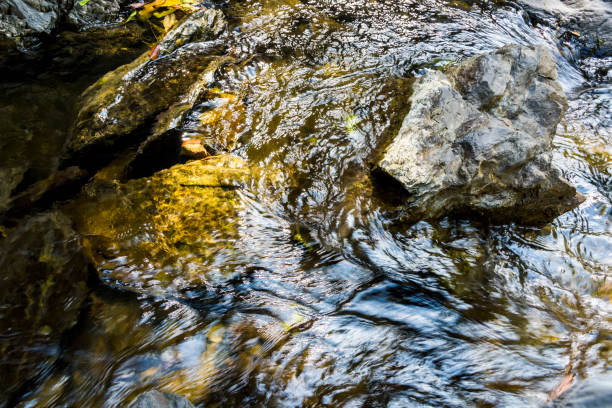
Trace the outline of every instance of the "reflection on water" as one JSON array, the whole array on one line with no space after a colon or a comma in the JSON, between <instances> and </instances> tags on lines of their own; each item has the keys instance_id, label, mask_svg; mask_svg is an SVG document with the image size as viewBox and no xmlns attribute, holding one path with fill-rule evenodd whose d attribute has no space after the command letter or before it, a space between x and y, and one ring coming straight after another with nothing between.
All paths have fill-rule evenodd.
<instances>
[{"instance_id":1,"label":"reflection on water","mask_svg":"<svg viewBox=\"0 0 612 408\"><path fill-rule=\"evenodd\" d=\"M224 8L231 22L231 50L241 62L225 69L214 86L232 97L231 103L197 104L184 127L185 135L209 138L221 131L225 145L253 165L265 166L274 182L258 180L228 191L239 203L231 210L232 230L224 230L223 223L192 219L176 221L153 213L147 224L150 196L130 196L131 201L106 227L102 209L114 208L93 195L67 205L79 228L104 258L106 284L93 290L78 327L65 339L59 363L24 395L19 406L122 406L148 387L178 393L205 407L275 407L536 406L544 404L551 390L569 372L580 378L607 371L612 360L612 210L610 82L592 81L585 87L583 74L557 51L554 28L532 25L521 8L484 2L378 1L266 0L231 2ZM403 225L386 188L375 188L369 174L374 158L397 129L406 112L411 78L430 66L440 66L511 42L546 43L558 59L560 79L569 95L570 109L555 138L556 163L588 199L578 208L541 227L491 226L468 220L447 219ZM184 186L158 195L201 214L197 196ZM209 275L188 265L205 263L210 270L231 265L232 274ZM173 222L183 223L191 235L187 240L171 236ZM148 244L137 260L115 248L129 248ZM182 271L197 273L197 279L180 279ZM99 228L115 228L110 241ZM126 199L113 191L103 199ZM199 247L199 237L213 243Z\"/></svg>"}]
</instances>

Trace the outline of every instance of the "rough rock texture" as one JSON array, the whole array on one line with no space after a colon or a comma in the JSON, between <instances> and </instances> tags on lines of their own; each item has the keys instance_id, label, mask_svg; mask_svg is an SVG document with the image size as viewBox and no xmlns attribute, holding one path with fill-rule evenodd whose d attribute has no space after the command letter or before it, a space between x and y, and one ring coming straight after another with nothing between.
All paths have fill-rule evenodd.
<instances>
[{"instance_id":1,"label":"rough rock texture","mask_svg":"<svg viewBox=\"0 0 612 408\"><path fill-rule=\"evenodd\" d=\"M185 44L210 40L218 37L224 30L226 26L226 22L222 12L218 10L210 9L205 9L197 12L191 15L177 27L167 33L159 44L159 55L161 56L169 54L181 46Z\"/></svg>"},{"instance_id":2,"label":"rough rock texture","mask_svg":"<svg viewBox=\"0 0 612 408\"><path fill-rule=\"evenodd\" d=\"M46 213L29 219L10 233L0 244L0 339L0 364L3 374L0 380L0 406L27 381L38 377L51 367L58 357L60 337L67 330L74 326L77 321L81 305L88 293L87 283L90 260L72 229L70 219L59 213Z\"/></svg>"},{"instance_id":3,"label":"rough rock texture","mask_svg":"<svg viewBox=\"0 0 612 408\"><path fill-rule=\"evenodd\" d=\"M67 166L75 164L90 168L100 166L96 161L106 161L115 154L118 146L123 147L139 142L140 136L137 131L147 120L168 109L180 99L201 76L215 57L209 55L215 50L215 45L204 41L216 39L224 29L226 24L222 13L217 10L207 9L195 13L187 18L183 23L168 33L160 45L160 56L152 61L146 52L131 63L120 67L104 76L83 93L81 106L72 135L68 140L63 166Z\"/></svg>"},{"instance_id":4,"label":"rough rock texture","mask_svg":"<svg viewBox=\"0 0 612 408\"><path fill-rule=\"evenodd\" d=\"M135 401L130 404L128 408L192 408L194 407L189 400L181 396L174 394L160 392L156 390L152 390L141 394L137 397Z\"/></svg>"},{"instance_id":5,"label":"rough rock texture","mask_svg":"<svg viewBox=\"0 0 612 408\"><path fill-rule=\"evenodd\" d=\"M112 22L116 22L119 17L119 2L115 0L93 0L83 6L79 5L77 0L3 0L0 4L0 36L11 41L20 48L25 49L36 43L38 36L51 33L66 15L67 20L79 29L83 29L96 25Z\"/></svg>"},{"instance_id":6,"label":"rough rock texture","mask_svg":"<svg viewBox=\"0 0 612 408\"><path fill-rule=\"evenodd\" d=\"M79 5L79 0L73 0L72 7L66 17L67 21L74 26L80 29L85 29L94 26L113 23L118 21L120 10L120 1L116 0L91 0L83 6Z\"/></svg>"},{"instance_id":7,"label":"rough rock texture","mask_svg":"<svg viewBox=\"0 0 612 408\"><path fill-rule=\"evenodd\" d=\"M400 182L411 195L411 206L415 213L426 218L436 218L452 212L473 212L506 221L511 219L529 223L551 218L572 208L581 202L582 198L551 164L551 142L556 127L567 107L566 97L556 79L555 63L544 47L510 45L466 61L445 74L432 70L415 82L410 111L405 118L399 133L385 152L378 167Z\"/></svg>"},{"instance_id":8,"label":"rough rock texture","mask_svg":"<svg viewBox=\"0 0 612 408\"><path fill-rule=\"evenodd\" d=\"M128 178L136 178L150 175L157 171L171 166L178 162L184 151L182 144L182 127L184 123L195 104L214 99L217 95L207 86L214 81L215 74L224 64L235 61L233 57L223 56L212 59L206 69L184 94L180 101L172 105L158 116L146 140L141 143L135 155L129 164L127 174ZM219 149L214 149L209 146L210 152L218 153Z\"/></svg>"}]
</instances>

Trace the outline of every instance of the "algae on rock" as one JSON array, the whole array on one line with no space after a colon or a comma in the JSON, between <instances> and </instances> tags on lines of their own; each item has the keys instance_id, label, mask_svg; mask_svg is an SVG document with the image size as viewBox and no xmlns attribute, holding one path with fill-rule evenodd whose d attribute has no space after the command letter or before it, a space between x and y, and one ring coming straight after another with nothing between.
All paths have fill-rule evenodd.
<instances>
[{"instance_id":1,"label":"algae on rock","mask_svg":"<svg viewBox=\"0 0 612 408\"><path fill-rule=\"evenodd\" d=\"M222 280L235 269L231 264L241 257L235 255L234 243L239 239L238 223L240 211L243 205L238 192L239 188L249 182L253 174L244 161L236 157L225 155L178 165L159 172L149 178L136 179L116 187L116 191L91 191L69 206L75 220L76 229L87 237L97 255L98 268L103 280L115 282L135 290L181 289L189 285L200 285L218 279Z\"/></svg>"}]
</instances>

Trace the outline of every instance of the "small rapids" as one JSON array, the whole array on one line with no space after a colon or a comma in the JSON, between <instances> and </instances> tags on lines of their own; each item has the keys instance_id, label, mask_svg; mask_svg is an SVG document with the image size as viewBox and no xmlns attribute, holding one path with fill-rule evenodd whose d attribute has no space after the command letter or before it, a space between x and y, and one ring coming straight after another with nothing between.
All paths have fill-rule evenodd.
<instances>
[{"instance_id":1,"label":"small rapids","mask_svg":"<svg viewBox=\"0 0 612 408\"><path fill-rule=\"evenodd\" d=\"M268 170L234 193L233 229L210 233L196 218L151 221L146 203L156 197L131 191L148 182L153 195L158 178L134 180L122 191L107 186L103 193L83 194L61 205L80 233L94 237L107 228L114 237L99 255L101 283L92 290L78 323L62 340L59 358L44 378L34 382L13 402L21 407L57 406L118 407L150 388L184 395L200 407L520 407L545 405L553 388L571 371L578 379L609 372L612 355L612 82L601 70L611 65L610 58L584 57L560 39L563 28L534 18L528 7L511 2L420 0L242 0L229 0L220 6L229 20L229 52L237 62L226 67L215 83L221 96L195 106L181 130L186 138L191 134L223 135L218 143L236 155ZM451 218L408 225L400 221L396 195L380 188L370 169L407 114L412 81L427 69L445 66L509 43L545 44L556 60L559 76L570 105L554 139L555 164L587 200L579 207L542 226L491 225L475 220ZM79 93L102 73L79 73L78 81L54 72L1 85L0 121L8 125L0 145L3 171L27 159L40 162L26 175L34 180L54 165ZM180 211L206 212L187 199L173 202ZM152 236L172 242L173 248L142 246ZM198 234L198 245L180 235ZM19 141L29 133L27 148ZM187 186L180 197L191 197Z\"/></svg>"}]
</instances>

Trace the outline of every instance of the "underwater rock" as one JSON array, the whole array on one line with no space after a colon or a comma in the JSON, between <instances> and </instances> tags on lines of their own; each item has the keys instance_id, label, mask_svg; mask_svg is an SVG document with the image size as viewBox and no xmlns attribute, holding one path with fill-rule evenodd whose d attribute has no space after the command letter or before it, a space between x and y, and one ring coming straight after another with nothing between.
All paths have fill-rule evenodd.
<instances>
[{"instance_id":1,"label":"underwater rock","mask_svg":"<svg viewBox=\"0 0 612 408\"><path fill-rule=\"evenodd\" d=\"M588 378L574 385L559 398L545 406L551 408L603 408L612 406L612 374L605 374Z\"/></svg>"},{"instance_id":2,"label":"underwater rock","mask_svg":"<svg viewBox=\"0 0 612 408\"><path fill-rule=\"evenodd\" d=\"M214 59L196 82L192 84L185 97L179 102L171 106L164 112L158 116L149 136L140 145L135 155L128 165L127 178L137 178L151 175L155 172L169 167L184 159L202 158L208 155L230 150L233 145L234 140L228 140L228 133L236 132L239 127L239 120L229 121L220 120L228 118L217 115L213 120L218 125L216 129L208 129L213 140L204 140L199 137L191 140L200 142L201 150L194 144L190 145L193 150L189 150L183 143L183 134L185 122L196 104L213 104L219 93L217 89L209 89L206 85L212 82L216 72L227 63L234 62L234 58L227 56ZM224 112L242 118L243 111L235 104L230 104ZM234 95L223 95L238 99ZM200 117L202 125L205 121ZM198 133L191 136L200 136ZM228 121L232 125L228 127Z\"/></svg>"},{"instance_id":3,"label":"underwater rock","mask_svg":"<svg viewBox=\"0 0 612 408\"><path fill-rule=\"evenodd\" d=\"M208 40L215 40L225 28L226 23L222 13L218 10L206 9L192 14L179 26L167 33L160 45L160 56L153 61L146 52L131 63L125 65L105 75L83 93L81 105L72 134L68 140L62 166L79 165L89 169L95 168L109 161L123 147L130 146L142 140L142 132L138 131L147 121L180 101L180 97L189 91L194 83L201 77L215 57L210 55L216 50L217 44Z\"/></svg>"},{"instance_id":4,"label":"underwater rock","mask_svg":"<svg viewBox=\"0 0 612 408\"><path fill-rule=\"evenodd\" d=\"M233 271L230 260L240 258L235 255L235 243L240 237L240 212L243 206L238 190L250 181L254 173L242 159L228 155L223 155L177 165L157 173L151 177L132 180L113 189L104 186L96 191L92 186L86 186L84 197L68 205L66 211L73 215L76 230L86 236L95 256L102 281L138 292L174 291L190 286L225 280Z\"/></svg>"},{"instance_id":5,"label":"underwater rock","mask_svg":"<svg viewBox=\"0 0 612 408\"><path fill-rule=\"evenodd\" d=\"M13 167L11 168L0 168L0 214L7 210L10 206L10 198L12 193L22 180L24 174L26 170L24 167Z\"/></svg>"},{"instance_id":6,"label":"underwater rock","mask_svg":"<svg viewBox=\"0 0 612 408\"><path fill-rule=\"evenodd\" d=\"M32 217L16 228L0 243L0 268L2 272L0 288L0 364L4 372L0 383L0 405L26 383L44 374L54 363L59 355L60 338L64 332L76 324L82 304L88 293L87 281L90 259L71 227L71 222L64 214L53 212Z\"/></svg>"},{"instance_id":7,"label":"underwater rock","mask_svg":"<svg viewBox=\"0 0 612 408\"><path fill-rule=\"evenodd\" d=\"M411 98L411 109L405 119L398 134L387 149L379 163L380 169L401 183L411 196L409 205L419 217L437 218L453 212L475 213L506 222L512 220L529 223L550 219L578 205L583 199L552 165L551 143L556 127L567 108L566 97L556 79L556 64L543 46L507 45L498 50L465 61L446 73L431 71L416 80Z\"/></svg>"},{"instance_id":8,"label":"underwater rock","mask_svg":"<svg viewBox=\"0 0 612 408\"><path fill-rule=\"evenodd\" d=\"M129 405L129 408L193 408L194 406L190 401L183 397L175 394L166 393L162 393L156 390L150 390L139 395L134 402Z\"/></svg>"},{"instance_id":9,"label":"underwater rock","mask_svg":"<svg viewBox=\"0 0 612 408\"><path fill-rule=\"evenodd\" d=\"M48 177L33 184L27 189L17 194L11 198L6 208L8 215L12 217L20 215L36 207L40 207L45 208L55 201L68 198L72 195L76 194L87 178L88 173L77 167L72 166L66 169L54 172ZM3 212L0 206L0 215Z\"/></svg>"},{"instance_id":10,"label":"underwater rock","mask_svg":"<svg viewBox=\"0 0 612 408\"><path fill-rule=\"evenodd\" d=\"M607 0L550 0L546 1L534 0L522 0L518 2L525 7L532 19L536 22L549 22L553 26L558 28L558 39L562 44L569 45L577 58L598 57L612 57L612 8Z\"/></svg>"}]
</instances>

